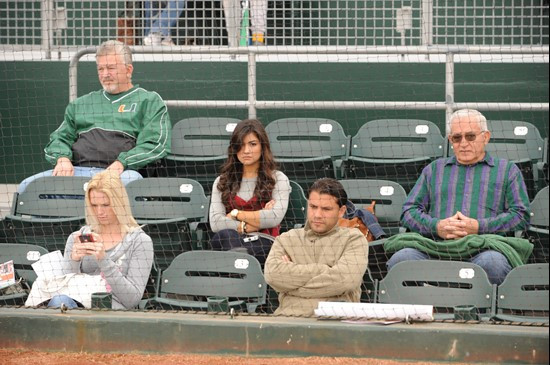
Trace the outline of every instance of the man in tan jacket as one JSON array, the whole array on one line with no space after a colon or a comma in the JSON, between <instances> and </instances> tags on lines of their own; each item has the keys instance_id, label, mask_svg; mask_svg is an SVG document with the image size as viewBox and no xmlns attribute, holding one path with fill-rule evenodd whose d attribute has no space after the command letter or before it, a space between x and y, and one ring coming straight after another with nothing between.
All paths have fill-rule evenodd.
<instances>
[{"instance_id":1,"label":"man in tan jacket","mask_svg":"<svg viewBox=\"0 0 550 365\"><path fill-rule=\"evenodd\" d=\"M344 215L346 208L347 195L343 187L336 179L324 178L317 181L309 188L307 220L305 227L291 230L277 237L273 244L265 265L265 279L279 294L279 306L274 314L296 316L312 316L314 311L320 301L336 301L359 302L360 298L362 278L367 268L368 256L368 241L357 228L343 228L338 226L338 219Z\"/></svg>"}]
</instances>

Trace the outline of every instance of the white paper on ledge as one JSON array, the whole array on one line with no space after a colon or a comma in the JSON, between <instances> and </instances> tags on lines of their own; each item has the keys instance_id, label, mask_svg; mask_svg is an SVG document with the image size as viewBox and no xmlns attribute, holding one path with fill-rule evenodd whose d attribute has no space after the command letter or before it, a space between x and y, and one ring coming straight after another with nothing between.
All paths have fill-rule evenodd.
<instances>
[{"instance_id":1,"label":"white paper on ledge","mask_svg":"<svg viewBox=\"0 0 550 365\"><path fill-rule=\"evenodd\" d=\"M317 309L314 310L315 315L319 317L334 317L351 319L358 318L395 320L396 319L404 320L433 321L433 305L390 304L372 303L329 302L320 302Z\"/></svg>"}]
</instances>

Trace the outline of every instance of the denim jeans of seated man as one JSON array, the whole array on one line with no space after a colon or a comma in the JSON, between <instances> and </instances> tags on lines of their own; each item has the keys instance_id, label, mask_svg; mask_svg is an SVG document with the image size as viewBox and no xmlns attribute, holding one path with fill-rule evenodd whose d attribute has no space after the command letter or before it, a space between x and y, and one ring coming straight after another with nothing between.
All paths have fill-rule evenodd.
<instances>
[{"instance_id":1,"label":"denim jeans of seated man","mask_svg":"<svg viewBox=\"0 0 550 365\"><path fill-rule=\"evenodd\" d=\"M74 176L81 177L87 177L92 178L96 174L105 170L104 168L90 167L74 166ZM41 177L52 176L54 170L52 169L31 176L25 179L20 183L16 192L20 193L24 192L27 186L33 181ZM124 185L126 185L132 181L142 179L142 175L136 171L132 170L124 170L120 177Z\"/></svg>"},{"instance_id":2,"label":"denim jeans of seated man","mask_svg":"<svg viewBox=\"0 0 550 365\"><path fill-rule=\"evenodd\" d=\"M505 256L499 252L492 250L488 250L479 253L473 257L468 261L477 265L484 269L487 274L490 283L499 285L503 282L507 275L511 270L511 266ZM403 261L414 260L429 260L438 259L429 256L429 255L413 248L404 248L394 253L387 263L388 272L396 264Z\"/></svg>"}]
</instances>

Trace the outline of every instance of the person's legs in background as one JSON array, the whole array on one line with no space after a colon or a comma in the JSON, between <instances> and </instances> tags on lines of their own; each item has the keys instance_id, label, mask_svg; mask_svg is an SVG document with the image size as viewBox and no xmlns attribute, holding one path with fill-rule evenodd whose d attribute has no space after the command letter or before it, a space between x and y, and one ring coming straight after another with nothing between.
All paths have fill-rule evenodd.
<instances>
[{"instance_id":1,"label":"person's legs in background","mask_svg":"<svg viewBox=\"0 0 550 365\"><path fill-rule=\"evenodd\" d=\"M236 248L242 247L242 241L241 236L236 230L232 229L223 229L216 233L215 234L210 241L210 244L213 250L222 251L227 251Z\"/></svg>"},{"instance_id":2,"label":"person's legs in background","mask_svg":"<svg viewBox=\"0 0 550 365\"><path fill-rule=\"evenodd\" d=\"M411 248L404 248L394 253L391 257L386 263L388 271L395 265L400 262L404 261L415 260L425 260L430 259L429 255L415 249Z\"/></svg>"},{"instance_id":3,"label":"person's legs in background","mask_svg":"<svg viewBox=\"0 0 550 365\"><path fill-rule=\"evenodd\" d=\"M499 285L503 282L507 275L511 270L511 266L505 256L499 252L491 250L480 252L469 261L483 268L487 274L490 283Z\"/></svg>"},{"instance_id":4,"label":"person's legs in background","mask_svg":"<svg viewBox=\"0 0 550 365\"><path fill-rule=\"evenodd\" d=\"M250 0L251 23L252 39L252 45L265 45L265 38L267 26L267 11L268 5L267 0Z\"/></svg>"},{"instance_id":5,"label":"person's legs in background","mask_svg":"<svg viewBox=\"0 0 550 365\"><path fill-rule=\"evenodd\" d=\"M237 47L239 44L239 30L241 18L241 7L239 1L229 0L223 0L223 7L226 27L228 39L228 45L231 47Z\"/></svg>"},{"instance_id":6,"label":"person's legs in background","mask_svg":"<svg viewBox=\"0 0 550 365\"><path fill-rule=\"evenodd\" d=\"M83 177L87 177L92 178L96 174L105 170L106 169L100 168L90 167L74 166L74 176ZM16 192L20 193L24 192L27 186L33 181L39 178L47 176L52 176L53 170L49 170L33 175L25 179L20 183ZM132 181L141 179L143 178L141 174L134 170L125 170L120 176L123 183L125 185Z\"/></svg>"},{"instance_id":7,"label":"person's legs in background","mask_svg":"<svg viewBox=\"0 0 550 365\"><path fill-rule=\"evenodd\" d=\"M143 176L138 172L134 170L125 170L120 176L122 182L125 186L129 183L133 181L143 179Z\"/></svg>"},{"instance_id":8,"label":"person's legs in background","mask_svg":"<svg viewBox=\"0 0 550 365\"><path fill-rule=\"evenodd\" d=\"M233 229L223 229L215 234L210 241L210 244L213 250L222 251L228 251L232 250L237 251L243 251L257 258L259 262L263 265L269 253L272 243L272 241L263 237L254 237L254 233L252 233L247 236L243 236ZM250 238L256 238L253 240Z\"/></svg>"},{"instance_id":9,"label":"person's legs in background","mask_svg":"<svg viewBox=\"0 0 550 365\"><path fill-rule=\"evenodd\" d=\"M144 1L145 29L143 43L145 45L175 45L171 37L172 28L177 24L179 18L185 7L185 0L173 0L167 2L165 9L153 9L151 1ZM153 17L160 10L160 14L154 20Z\"/></svg>"}]
</instances>

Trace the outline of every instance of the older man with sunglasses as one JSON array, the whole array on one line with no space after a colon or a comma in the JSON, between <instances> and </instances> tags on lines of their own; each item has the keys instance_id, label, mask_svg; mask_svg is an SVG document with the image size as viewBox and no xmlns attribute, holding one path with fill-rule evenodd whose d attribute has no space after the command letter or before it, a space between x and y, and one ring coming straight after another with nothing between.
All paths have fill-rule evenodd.
<instances>
[{"instance_id":1,"label":"older man with sunglasses","mask_svg":"<svg viewBox=\"0 0 550 365\"><path fill-rule=\"evenodd\" d=\"M487 127L486 118L477 110L464 109L454 112L449 118L446 128L449 140L453 147L455 156L436 160L426 167L409 195L403 207L402 224L410 230L436 240L459 240L470 235L492 234L501 235L511 232L524 229L529 221L529 200L521 172L515 164L509 161L491 156L485 151L485 147L489 142L491 134ZM504 253L490 249L484 249L479 252L473 252L469 260L485 269L491 283L500 284L512 268ZM395 252L386 265L389 269L399 262L409 260L434 259L433 255L428 255L425 250L408 247Z\"/></svg>"}]
</instances>

